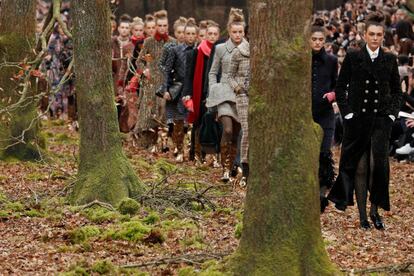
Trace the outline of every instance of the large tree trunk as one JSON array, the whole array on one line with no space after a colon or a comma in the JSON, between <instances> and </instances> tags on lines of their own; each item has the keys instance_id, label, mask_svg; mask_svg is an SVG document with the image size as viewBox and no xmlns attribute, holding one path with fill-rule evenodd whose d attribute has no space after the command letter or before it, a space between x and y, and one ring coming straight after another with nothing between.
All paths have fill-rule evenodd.
<instances>
[{"instance_id":1,"label":"large tree trunk","mask_svg":"<svg viewBox=\"0 0 414 276\"><path fill-rule=\"evenodd\" d=\"M25 60L30 61L35 57L32 50L35 46L36 8L36 1L30 0L3 0L1 4L0 25L0 64L5 62L23 64ZM36 92L32 84L28 90L25 98L18 107L12 109L7 112L0 112L0 159L16 158L22 160L31 160L40 158L39 143L37 135L38 129L36 118L36 108L37 102L34 97ZM19 101L20 94L23 90L22 83L25 76L18 72L22 69L15 66L0 66L0 110L12 105Z\"/></svg>"},{"instance_id":2,"label":"large tree trunk","mask_svg":"<svg viewBox=\"0 0 414 276\"><path fill-rule=\"evenodd\" d=\"M235 275L333 275L335 271L325 251L320 228L319 186L317 179L317 168L319 152L320 132L311 119L310 57L304 32L307 19L311 18L312 2L306 0L288 1L276 0L251 0L250 5L251 24L252 80L249 116L250 140L250 157L251 171L245 205L244 224L240 245L233 259L232 268Z\"/></svg>"},{"instance_id":3,"label":"large tree trunk","mask_svg":"<svg viewBox=\"0 0 414 276\"><path fill-rule=\"evenodd\" d=\"M97 199L115 205L124 198L133 196L143 191L139 181L124 153L123 153L115 105L111 66L110 21L110 15L109 0L78 0L73 2L74 42L74 53L78 107L79 111L80 135L80 160L78 178L71 199L74 204L83 204Z\"/></svg>"}]
</instances>

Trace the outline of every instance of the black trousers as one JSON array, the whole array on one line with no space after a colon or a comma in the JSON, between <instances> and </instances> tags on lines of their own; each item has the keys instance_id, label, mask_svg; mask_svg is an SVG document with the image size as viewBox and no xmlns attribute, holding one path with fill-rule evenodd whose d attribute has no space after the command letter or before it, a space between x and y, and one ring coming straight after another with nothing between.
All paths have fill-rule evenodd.
<instances>
[{"instance_id":1,"label":"black trousers","mask_svg":"<svg viewBox=\"0 0 414 276\"><path fill-rule=\"evenodd\" d=\"M390 211L389 192L389 140L391 132L392 120L387 116L379 116L369 115L367 116L359 116L348 120L344 120L344 135L338 177L328 197L331 201L335 202L338 209L345 210L347 206L354 204L353 197L355 186L355 176L359 162L365 152L372 152L373 163L371 166L372 171L367 174L372 176L372 185L370 189L370 201L387 211Z\"/></svg>"},{"instance_id":2,"label":"black trousers","mask_svg":"<svg viewBox=\"0 0 414 276\"><path fill-rule=\"evenodd\" d=\"M323 130L323 137L320 150L321 153L330 153L333 141L333 139L335 132L335 115L333 111L329 111L327 112L322 114L314 115L313 118L316 123L320 125L320 126Z\"/></svg>"}]
</instances>

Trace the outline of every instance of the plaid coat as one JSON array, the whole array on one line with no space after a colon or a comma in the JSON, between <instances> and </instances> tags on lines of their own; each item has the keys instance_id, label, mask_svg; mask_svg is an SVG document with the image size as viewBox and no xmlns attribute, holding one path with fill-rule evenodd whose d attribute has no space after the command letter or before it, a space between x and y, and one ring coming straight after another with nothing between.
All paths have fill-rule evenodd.
<instances>
[{"instance_id":1,"label":"plaid coat","mask_svg":"<svg viewBox=\"0 0 414 276\"><path fill-rule=\"evenodd\" d=\"M228 80L230 85L236 94L236 108L238 116L239 121L241 125L242 133L240 148L240 155L242 163L248 163L248 147L249 149L248 138L249 133L248 130L248 113L249 99L247 93L237 93L243 90L247 92L249 83L250 69L250 53L249 44L246 40L238 46L234 51L231 60L230 65L229 76Z\"/></svg>"}]
</instances>

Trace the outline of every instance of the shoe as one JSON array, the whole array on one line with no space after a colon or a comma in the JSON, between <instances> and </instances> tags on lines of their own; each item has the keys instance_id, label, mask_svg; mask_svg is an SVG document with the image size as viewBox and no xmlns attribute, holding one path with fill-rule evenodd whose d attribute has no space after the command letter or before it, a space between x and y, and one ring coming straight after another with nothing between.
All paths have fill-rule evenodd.
<instances>
[{"instance_id":1,"label":"shoe","mask_svg":"<svg viewBox=\"0 0 414 276\"><path fill-rule=\"evenodd\" d=\"M407 144L402 147L401 147L397 149L396 148L396 153L402 155L408 155L412 153L414 153L414 147L411 147L409 143L407 143Z\"/></svg>"},{"instance_id":2,"label":"shoe","mask_svg":"<svg viewBox=\"0 0 414 276\"><path fill-rule=\"evenodd\" d=\"M243 188L247 186L247 178L246 177L242 177L239 183L239 185L242 189Z\"/></svg>"},{"instance_id":3,"label":"shoe","mask_svg":"<svg viewBox=\"0 0 414 276\"><path fill-rule=\"evenodd\" d=\"M327 198L325 196L321 195L320 196L320 200L321 214L324 213L324 212L326 208L329 204L329 202Z\"/></svg>"},{"instance_id":4,"label":"shoe","mask_svg":"<svg viewBox=\"0 0 414 276\"><path fill-rule=\"evenodd\" d=\"M360 222L360 226L363 230L367 230L371 228L370 224L369 224L368 220L364 220Z\"/></svg>"},{"instance_id":5,"label":"shoe","mask_svg":"<svg viewBox=\"0 0 414 276\"><path fill-rule=\"evenodd\" d=\"M385 229L385 225L382 220L379 214L378 213L376 214L371 214L370 217L374 225L374 227L378 230L383 230Z\"/></svg>"},{"instance_id":6,"label":"shoe","mask_svg":"<svg viewBox=\"0 0 414 276\"><path fill-rule=\"evenodd\" d=\"M229 182L230 178L230 172L227 170L225 170L221 179L221 181L226 183Z\"/></svg>"},{"instance_id":7,"label":"shoe","mask_svg":"<svg viewBox=\"0 0 414 276\"><path fill-rule=\"evenodd\" d=\"M182 153L179 153L176 158L176 160L175 158L176 162L181 163L184 161L184 157Z\"/></svg>"}]
</instances>

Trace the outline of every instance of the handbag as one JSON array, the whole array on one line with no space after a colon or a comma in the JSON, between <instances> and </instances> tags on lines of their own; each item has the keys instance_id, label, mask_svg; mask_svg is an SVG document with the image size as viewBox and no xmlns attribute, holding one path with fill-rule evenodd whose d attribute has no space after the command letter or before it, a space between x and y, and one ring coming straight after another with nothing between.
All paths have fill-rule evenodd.
<instances>
[{"instance_id":1,"label":"handbag","mask_svg":"<svg viewBox=\"0 0 414 276\"><path fill-rule=\"evenodd\" d=\"M170 93L172 102L173 101L176 101L179 97L181 94L183 87L183 83L181 82L174 82L172 86L169 87L168 92Z\"/></svg>"}]
</instances>

